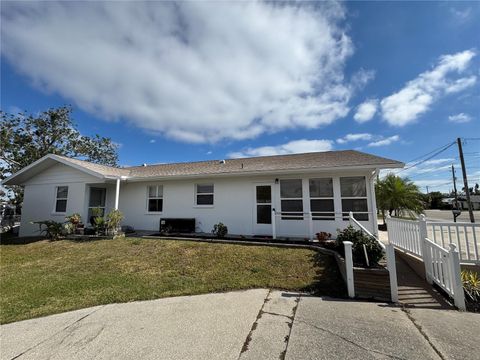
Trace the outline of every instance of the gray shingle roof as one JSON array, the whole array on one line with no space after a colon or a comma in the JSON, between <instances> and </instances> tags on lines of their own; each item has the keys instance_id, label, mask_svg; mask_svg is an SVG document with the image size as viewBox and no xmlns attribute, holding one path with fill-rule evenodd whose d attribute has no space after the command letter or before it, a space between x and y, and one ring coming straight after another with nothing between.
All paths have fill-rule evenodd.
<instances>
[{"instance_id":1,"label":"gray shingle roof","mask_svg":"<svg viewBox=\"0 0 480 360\"><path fill-rule=\"evenodd\" d=\"M164 164L118 168L100 165L80 160L61 157L71 162L107 176L124 176L136 178L203 175L236 174L258 172L302 170L329 168L344 168L362 166L377 168L403 167L404 163L397 161L352 150L333 151L258 157L234 159L229 159L224 161L214 160L194 162Z\"/></svg>"},{"instance_id":2,"label":"gray shingle roof","mask_svg":"<svg viewBox=\"0 0 480 360\"><path fill-rule=\"evenodd\" d=\"M405 165L401 162L356 151L350 150L343 151L335 151L282 155L234 159L230 159L222 161L216 160L182 163L164 164L143 166L129 167L124 169L130 171L129 177L151 177L201 175L228 174L236 174L256 172L293 170L352 167L357 166L368 166L381 168L398 167Z\"/></svg>"}]
</instances>

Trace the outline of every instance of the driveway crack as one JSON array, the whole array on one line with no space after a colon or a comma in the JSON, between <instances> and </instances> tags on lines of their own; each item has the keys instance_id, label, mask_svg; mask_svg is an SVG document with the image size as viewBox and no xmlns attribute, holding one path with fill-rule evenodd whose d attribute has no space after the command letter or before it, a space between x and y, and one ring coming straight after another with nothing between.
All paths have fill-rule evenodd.
<instances>
[{"instance_id":1,"label":"driveway crack","mask_svg":"<svg viewBox=\"0 0 480 360\"><path fill-rule=\"evenodd\" d=\"M10 359L11 360L17 359L24 355L28 352L39 346L44 343L61 333L65 331L67 331L73 326L77 324L86 318L93 314L105 306L99 306L98 308L94 310L79 318L70 324L58 331L53 334L47 338L34 345L15 356Z\"/></svg>"},{"instance_id":2,"label":"driveway crack","mask_svg":"<svg viewBox=\"0 0 480 360\"><path fill-rule=\"evenodd\" d=\"M303 320L298 320L297 318L297 321L314 328L328 333L341 339L344 341L349 343L368 352L375 353L377 354L386 356L393 359L404 360L409 360L406 358L400 357L387 353L365 347L360 344L345 337L328 329L314 325Z\"/></svg>"},{"instance_id":3,"label":"driveway crack","mask_svg":"<svg viewBox=\"0 0 480 360\"><path fill-rule=\"evenodd\" d=\"M447 358L435 345L423 329L420 324L417 323L411 312L408 308L404 307L403 306L401 310L405 313L407 317L413 324L419 332L424 338L430 346L435 352L442 360L446 360Z\"/></svg>"},{"instance_id":4,"label":"driveway crack","mask_svg":"<svg viewBox=\"0 0 480 360\"><path fill-rule=\"evenodd\" d=\"M258 325L258 321L262 316L264 312L263 310L264 308L266 303L270 300L269 298L270 292L271 294L271 289L270 289L267 294L254 322L245 340L240 353L238 357L239 360L240 358L244 352L248 351L248 348L250 343L252 339L252 335Z\"/></svg>"}]
</instances>

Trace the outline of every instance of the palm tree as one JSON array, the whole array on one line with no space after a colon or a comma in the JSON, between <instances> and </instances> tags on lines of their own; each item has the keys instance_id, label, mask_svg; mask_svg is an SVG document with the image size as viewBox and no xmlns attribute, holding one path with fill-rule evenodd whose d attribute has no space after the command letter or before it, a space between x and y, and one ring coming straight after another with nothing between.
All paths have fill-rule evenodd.
<instances>
[{"instance_id":1,"label":"palm tree","mask_svg":"<svg viewBox=\"0 0 480 360\"><path fill-rule=\"evenodd\" d=\"M400 216L407 214L412 217L423 211L424 206L418 186L407 178L402 178L391 173L384 178L377 180L377 183L375 187L377 203L378 208L382 211L383 219L385 223L385 211L388 211L389 215Z\"/></svg>"}]
</instances>

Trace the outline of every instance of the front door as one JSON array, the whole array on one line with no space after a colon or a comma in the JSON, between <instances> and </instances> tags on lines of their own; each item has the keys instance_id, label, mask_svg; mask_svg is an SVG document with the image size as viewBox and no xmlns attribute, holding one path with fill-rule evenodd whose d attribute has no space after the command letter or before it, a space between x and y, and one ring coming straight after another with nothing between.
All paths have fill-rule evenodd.
<instances>
[{"instance_id":1,"label":"front door","mask_svg":"<svg viewBox=\"0 0 480 360\"><path fill-rule=\"evenodd\" d=\"M272 235L272 184L256 184L254 194L255 198L254 215L254 233L257 235Z\"/></svg>"}]
</instances>

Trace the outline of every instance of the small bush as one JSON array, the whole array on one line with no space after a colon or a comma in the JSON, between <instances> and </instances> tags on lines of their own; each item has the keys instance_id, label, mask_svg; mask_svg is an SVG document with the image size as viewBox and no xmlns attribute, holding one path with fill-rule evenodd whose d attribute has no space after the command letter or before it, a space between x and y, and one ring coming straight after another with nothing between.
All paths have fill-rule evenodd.
<instances>
[{"instance_id":1,"label":"small bush","mask_svg":"<svg viewBox=\"0 0 480 360\"><path fill-rule=\"evenodd\" d=\"M80 223L81 223L81 215L77 213L75 213L71 215L66 217L65 219L70 223L76 225Z\"/></svg>"},{"instance_id":2,"label":"small bush","mask_svg":"<svg viewBox=\"0 0 480 360\"><path fill-rule=\"evenodd\" d=\"M352 254L354 263L366 266L366 260L363 245L365 245L367 252L370 266L376 266L383 256L383 250L376 240L366 235L362 231L356 230L353 226L349 226L342 231L338 231L337 240L337 246L343 252L344 247L343 242L348 241L352 242Z\"/></svg>"},{"instance_id":3,"label":"small bush","mask_svg":"<svg viewBox=\"0 0 480 360\"><path fill-rule=\"evenodd\" d=\"M118 210L113 210L107 214L106 219L106 227L109 232L110 233L115 234L117 233L120 226L120 224L124 217L122 213Z\"/></svg>"},{"instance_id":4,"label":"small bush","mask_svg":"<svg viewBox=\"0 0 480 360\"><path fill-rule=\"evenodd\" d=\"M43 221L31 222L34 224L38 224L39 226L39 232L48 239L54 241L60 239L62 235L63 235L65 230L64 225L64 223L56 222L52 220L47 220Z\"/></svg>"},{"instance_id":5,"label":"small bush","mask_svg":"<svg viewBox=\"0 0 480 360\"><path fill-rule=\"evenodd\" d=\"M212 234L216 236L218 238L223 238L227 235L228 231L228 230L227 226L220 222L217 224L215 224L212 230Z\"/></svg>"},{"instance_id":6,"label":"small bush","mask_svg":"<svg viewBox=\"0 0 480 360\"><path fill-rule=\"evenodd\" d=\"M331 238L332 234L327 232L320 232L315 234L318 240L322 242L327 240Z\"/></svg>"},{"instance_id":7,"label":"small bush","mask_svg":"<svg viewBox=\"0 0 480 360\"><path fill-rule=\"evenodd\" d=\"M479 305L480 305L480 277L477 272L466 270L461 271L461 277L463 285L464 290L467 296L468 300Z\"/></svg>"}]
</instances>

